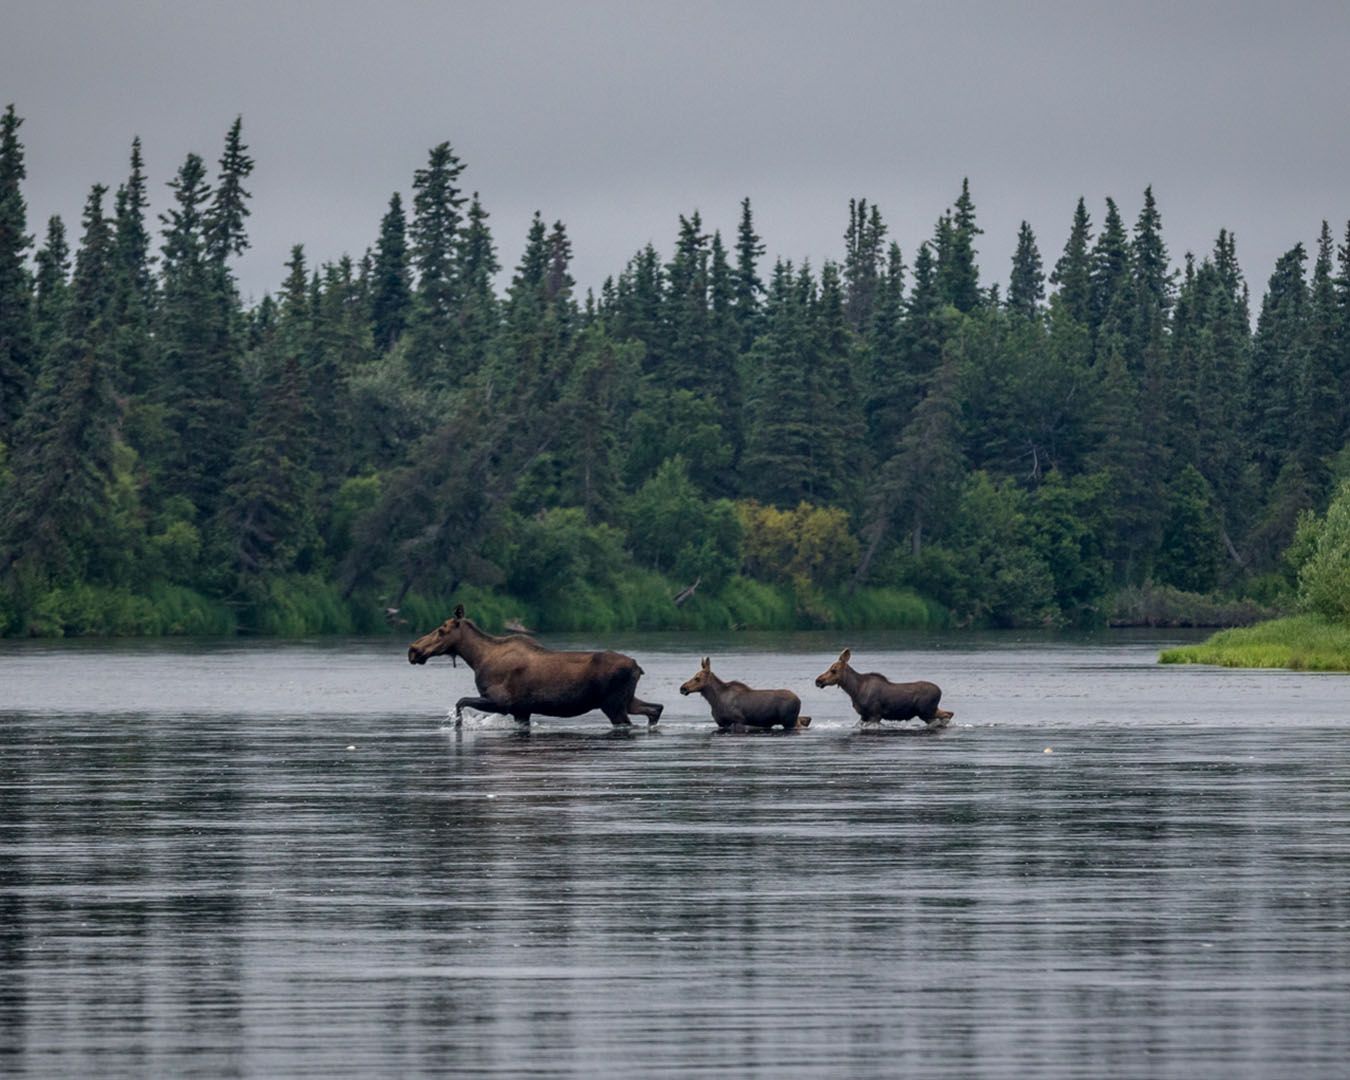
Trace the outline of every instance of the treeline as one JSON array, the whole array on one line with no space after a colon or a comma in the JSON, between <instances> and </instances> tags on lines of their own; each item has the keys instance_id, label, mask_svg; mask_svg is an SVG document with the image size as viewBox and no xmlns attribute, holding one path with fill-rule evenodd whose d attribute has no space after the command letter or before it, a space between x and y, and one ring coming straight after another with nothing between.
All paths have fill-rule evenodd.
<instances>
[{"instance_id":1,"label":"treeline","mask_svg":"<svg viewBox=\"0 0 1350 1080\"><path fill-rule=\"evenodd\" d=\"M1302 511L1323 509L1338 479L1350 473L1350 228L1338 252L1325 223L1312 260L1299 244L1279 259L1253 326L1233 234L1221 232L1211 253L1174 270L1151 189L1131 226L1110 198L1098 224L1080 199L1061 253L1050 266L1023 223L1006 288L980 281L976 208L967 184L908 262L874 203L849 202L842 262L768 264L747 198L734 238L707 231L696 211L680 218L668 257L648 244L596 292L577 293L566 226L535 215L505 294L488 214L449 144L436 145L412 178L409 205L395 192L365 255L313 267L297 244L275 295L244 305L231 264L248 246L250 156L237 120L214 169L190 153L172 179L170 208L153 223L140 144L134 141L124 183L91 188L76 238L53 216L40 243L27 232L21 121L11 105L0 123L0 633L368 631L396 621L433 622L447 598L468 593L490 622L517 616L543 628L927 623L1053 625L1104 621L1120 596L1246 595L1276 603L1292 581L1283 559Z\"/></svg>"}]
</instances>

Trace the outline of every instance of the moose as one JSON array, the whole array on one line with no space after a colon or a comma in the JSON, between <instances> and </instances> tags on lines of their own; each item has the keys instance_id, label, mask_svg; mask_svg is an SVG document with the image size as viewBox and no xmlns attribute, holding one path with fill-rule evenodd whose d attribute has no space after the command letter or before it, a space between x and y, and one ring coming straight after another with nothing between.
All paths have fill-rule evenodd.
<instances>
[{"instance_id":1,"label":"moose","mask_svg":"<svg viewBox=\"0 0 1350 1080\"><path fill-rule=\"evenodd\" d=\"M877 673L861 674L850 666L851 650L845 649L831 666L814 680L817 687L840 686L850 698L854 708L865 724L888 720L907 720L916 717L925 721L930 729L945 727L955 713L938 708L942 690L934 683L923 681L896 683Z\"/></svg>"},{"instance_id":2,"label":"moose","mask_svg":"<svg viewBox=\"0 0 1350 1080\"><path fill-rule=\"evenodd\" d=\"M520 725L528 725L533 714L570 718L598 708L616 728L630 725L629 714L647 716L649 725L658 723L664 706L640 701L634 692L643 670L632 658L612 651L568 652L547 649L525 635L513 634L498 636L487 633L465 616L463 604L457 605L451 618L410 645L407 656L411 664L424 664L433 656L462 657L473 671L479 695L462 697L455 704L456 727L461 725L463 708L512 716Z\"/></svg>"},{"instance_id":3,"label":"moose","mask_svg":"<svg viewBox=\"0 0 1350 1080\"><path fill-rule=\"evenodd\" d=\"M679 688L684 696L699 692L710 705L713 718L721 730L741 731L752 728L767 730L779 725L787 732L807 728L812 718L800 716L801 701L796 694L788 690L756 690L739 681L723 681L712 672L709 657L704 657L699 671Z\"/></svg>"}]
</instances>

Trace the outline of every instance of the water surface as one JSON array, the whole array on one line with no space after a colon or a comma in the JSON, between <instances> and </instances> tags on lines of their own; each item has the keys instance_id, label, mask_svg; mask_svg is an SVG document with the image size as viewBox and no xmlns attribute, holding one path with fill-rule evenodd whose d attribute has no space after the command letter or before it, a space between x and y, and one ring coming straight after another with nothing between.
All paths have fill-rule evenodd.
<instances>
[{"instance_id":1,"label":"water surface","mask_svg":"<svg viewBox=\"0 0 1350 1080\"><path fill-rule=\"evenodd\" d=\"M1345 677L1156 666L1160 636L1115 634L1084 641L1041 637L636 637L618 643L645 667L641 696L668 705L659 727L615 734L601 715L540 722L524 735L508 719L473 717L458 732L446 720L448 704L472 688L466 667L407 665L401 639L303 644L5 643L0 659L0 1073L19 1076L761 1075L1342 1076L1350 1053L1350 683ZM939 682L957 719L941 734L860 731L842 693L811 684L846 643L860 668ZM720 676L797 690L814 725L800 736L718 736L702 701L676 692L708 651Z\"/></svg>"}]
</instances>

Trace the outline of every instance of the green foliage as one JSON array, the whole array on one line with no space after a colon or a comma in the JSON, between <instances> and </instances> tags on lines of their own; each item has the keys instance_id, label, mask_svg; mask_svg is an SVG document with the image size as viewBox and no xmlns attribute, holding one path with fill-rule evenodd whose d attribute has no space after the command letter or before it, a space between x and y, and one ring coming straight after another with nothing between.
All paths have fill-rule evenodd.
<instances>
[{"instance_id":1,"label":"green foliage","mask_svg":"<svg viewBox=\"0 0 1350 1080\"><path fill-rule=\"evenodd\" d=\"M634 556L641 563L690 583L699 579L716 590L738 570L741 561L742 523L730 501L704 497L690 478L683 458L678 456L665 461L656 472L627 502L621 514Z\"/></svg>"},{"instance_id":2,"label":"green foliage","mask_svg":"<svg viewBox=\"0 0 1350 1080\"><path fill-rule=\"evenodd\" d=\"M1306 556L1299 555L1298 584L1299 601L1302 608L1329 621L1350 626L1350 481L1342 486L1321 520L1306 518L1301 521L1296 545L1302 548Z\"/></svg>"},{"instance_id":3,"label":"green foliage","mask_svg":"<svg viewBox=\"0 0 1350 1080\"><path fill-rule=\"evenodd\" d=\"M1061 616L1054 602L1055 580L1044 559L1036 552L1034 532L1026 512L1027 496L1011 484L998 484L982 472L969 478L954 512L946 540L927 549L911 563L907 576L914 587L946 604L961 624L1007 626L1054 624Z\"/></svg>"},{"instance_id":4,"label":"green foliage","mask_svg":"<svg viewBox=\"0 0 1350 1080\"><path fill-rule=\"evenodd\" d=\"M1156 565L1156 580L1192 592L1208 592L1216 586L1222 559L1220 531L1212 490L1198 470L1189 464L1169 486L1164 528Z\"/></svg>"},{"instance_id":5,"label":"green foliage","mask_svg":"<svg viewBox=\"0 0 1350 1080\"><path fill-rule=\"evenodd\" d=\"M818 507L802 501L795 509L787 511L749 501L736 506L744 532L745 566L750 575L762 580L792 584L802 590L839 585L856 565L859 555L859 543L850 531L848 514L840 508Z\"/></svg>"}]
</instances>

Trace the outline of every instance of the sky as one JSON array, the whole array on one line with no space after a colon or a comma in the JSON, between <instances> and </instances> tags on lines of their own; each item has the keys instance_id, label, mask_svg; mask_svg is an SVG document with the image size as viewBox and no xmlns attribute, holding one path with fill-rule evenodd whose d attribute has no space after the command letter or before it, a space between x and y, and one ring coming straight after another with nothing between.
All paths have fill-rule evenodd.
<instances>
[{"instance_id":1,"label":"sky","mask_svg":"<svg viewBox=\"0 0 1350 1080\"><path fill-rule=\"evenodd\" d=\"M1131 225L1152 184L1173 261L1211 250L1220 227L1236 232L1239 260L1258 297L1279 254L1301 241L1311 247L1325 217L1340 241L1350 214L1350 67L1350 5L1343 3L941 3L659 2L343 2L160 0L0 0L0 107L12 101L24 120L29 228L40 240L49 214L60 213L74 234L89 186L123 182L133 135L141 136L156 212L168 205L167 182L190 151L216 164L227 128L239 114L253 159L250 249L235 265L244 295L255 299L279 286L292 243L303 243L312 265L372 247L392 192L410 198L412 177L432 146L448 140L463 164L465 191L479 190L508 280L535 210L568 227L578 285L597 288L648 241L668 257L682 215L696 211L731 242L745 196L772 259L841 259L849 198L875 202L908 263L968 177L977 213L982 281L1005 283L1020 221L1031 222L1048 270L1064 246L1076 200L1083 195L1096 226L1111 195Z\"/></svg>"}]
</instances>

